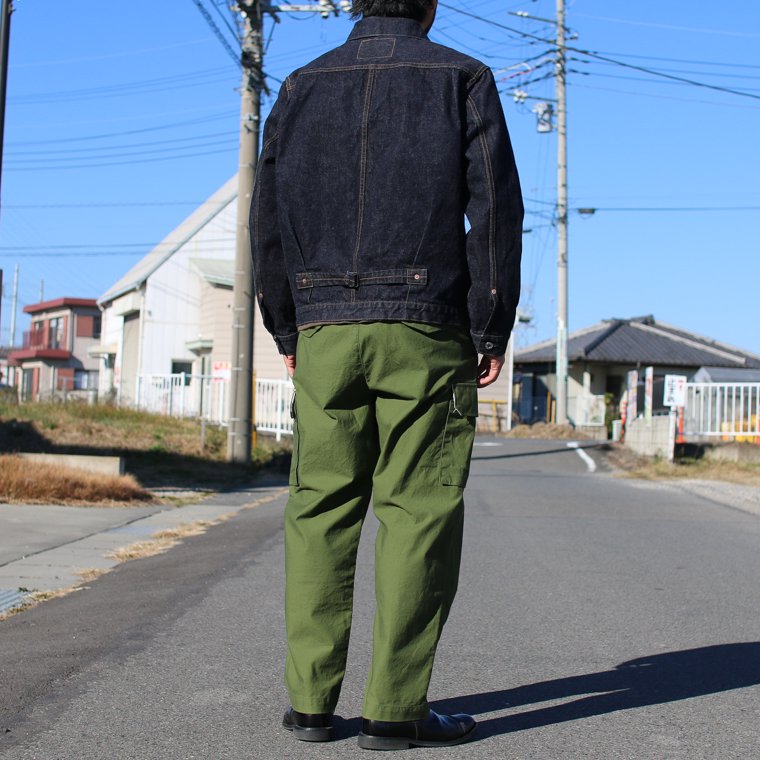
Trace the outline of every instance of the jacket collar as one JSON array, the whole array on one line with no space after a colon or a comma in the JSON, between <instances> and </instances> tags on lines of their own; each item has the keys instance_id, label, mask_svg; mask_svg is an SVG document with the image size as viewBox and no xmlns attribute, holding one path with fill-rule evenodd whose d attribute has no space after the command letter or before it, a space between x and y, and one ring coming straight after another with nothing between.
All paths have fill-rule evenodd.
<instances>
[{"instance_id":1,"label":"jacket collar","mask_svg":"<svg viewBox=\"0 0 760 760\"><path fill-rule=\"evenodd\" d=\"M386 17L373 16L363 19L356 23L348 39L351 40L376 36L404 36L422 38L426 38L427 36L421 25L416 21L410 18L396 17Z\"/></svg>"}]
</instances>

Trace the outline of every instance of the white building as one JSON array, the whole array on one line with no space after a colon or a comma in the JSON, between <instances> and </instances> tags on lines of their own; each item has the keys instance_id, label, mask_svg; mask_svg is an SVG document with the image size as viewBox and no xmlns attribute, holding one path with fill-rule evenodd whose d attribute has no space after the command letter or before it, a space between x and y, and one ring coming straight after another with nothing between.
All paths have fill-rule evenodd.
<instances>
[{"instance_id":1,"label":"white building","mask_svg":"<svg viewBox=\"0 0 760 760\"><path fill-rule=\"evenodd\" d=\"M175 383L167 402L176 408L158 410L177 414L176 404L181 403L186 412L209 412L212 404L215 418L226 414L224 395L230 374L232 330L232 296L235 244L237 178L233 177L97 300L103 312L101 344L89 352L101 357L100 398L115 397L120 405L156 406L145 403L158 392L166 394L167 383ZM282 361L256 310L254 329L254 368L258 377L277 379L286 377ZM184 380L175 376L186 373Z\"/></svg>"}]
</instances>

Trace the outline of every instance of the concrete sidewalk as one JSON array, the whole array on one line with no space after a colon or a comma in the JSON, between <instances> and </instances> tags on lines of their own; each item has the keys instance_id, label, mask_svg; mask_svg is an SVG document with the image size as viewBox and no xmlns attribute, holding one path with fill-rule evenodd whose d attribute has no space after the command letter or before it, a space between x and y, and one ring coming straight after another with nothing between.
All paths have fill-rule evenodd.
<instances>
[{"instance_id":1,"label":"concrete sidewalk","mask_svg":"<svg viewBox=\"0 0 760 760\"><path fill-rule=\"evenodd\" d=\"M121 508L75 507L48 505L20 505L0 504L0 613L22 604L34 592L50 592L78 585L82 580L82 571L107 571L120 562L105 555L135 542L149 539L156 533L199 521L214 522L221 517L268 501L286 490L286 480L281 476L264 474L248 485L232 491L218 494L200 503L180 507L150 506Z\"/></svg>"}]
</instances>

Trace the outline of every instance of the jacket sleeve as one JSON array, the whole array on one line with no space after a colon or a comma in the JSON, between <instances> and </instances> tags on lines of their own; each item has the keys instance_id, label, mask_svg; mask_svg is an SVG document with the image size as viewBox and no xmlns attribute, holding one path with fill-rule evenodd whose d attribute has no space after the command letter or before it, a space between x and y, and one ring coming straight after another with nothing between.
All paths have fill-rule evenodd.
<instances>
[{"instance_id":1,"label":"jacket sleeve","mask_svg":"<svg viewBox=\"0 0 760 760\"><path fill-rule=\"evenodd\" d=\"M485 67L475 77L470 87L467 102L466 168L467 202L465 212L471 227L468 233L466 251L471 283L468 298L471 335L477 351L482 354L498 356L505 353L515 319L520 292L520 267L522 243L523 205L518 175L506 123L495 82L489 68Z\"/></svg>"},{"instance_id":2,"label":"jacket sleeve","mask_svg":"<svg viewBox=\"0 0 760 760\"><path fill-rule=\"evenodd\" d=\"M276 166L278 130L288 99L288 82L281 89L277 100L265 124L262 150L259 157L253 191L249 223L255 293L265 328L273 335L279 353L291 355L296 353L297 333L294 303L287 272L279 225L277 197Z\"/></svg>"}]
</instances>

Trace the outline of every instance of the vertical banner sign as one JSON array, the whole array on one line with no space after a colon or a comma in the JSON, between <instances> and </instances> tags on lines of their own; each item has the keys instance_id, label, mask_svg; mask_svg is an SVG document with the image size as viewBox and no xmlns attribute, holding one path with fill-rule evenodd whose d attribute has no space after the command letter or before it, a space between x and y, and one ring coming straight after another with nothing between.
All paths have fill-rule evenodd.
<instances>
[{"instance_id":1,"label":"vertical banner sign","mask_svg":"<svg viewBox=\"0 0 760 760\"><path fill-rule=\"evenodd\" d=\"M651 422L653 414L653 400L654 378L654 368L650 366L646 368L645 373L645 417L647 422Z\"/></svg>"},{"instance_id":2,"label":"vertical banner sign","mask_svg":"<svg viewBox=\"0 0 760 760\"><path fill-rule=\"evenodd\" d=\"M637 406L638 402L637 397L638 375L638 371L632 370L627 373L627 395L628 399L627 408L627 418L629 423L638 417Z\"/></svg>"},{"instance_id":3,"label":"vertical banner sign","mask_svg":"<svg viewBox=\"0 0 760 760\"><path fill-rule=\"evenodd\" d=\"M685 406L686 398L686 389L687 377L683 375L665 375L664 382L664 392L663 405L673 408L680 408Z\"/></svg>"}]
</instances>

